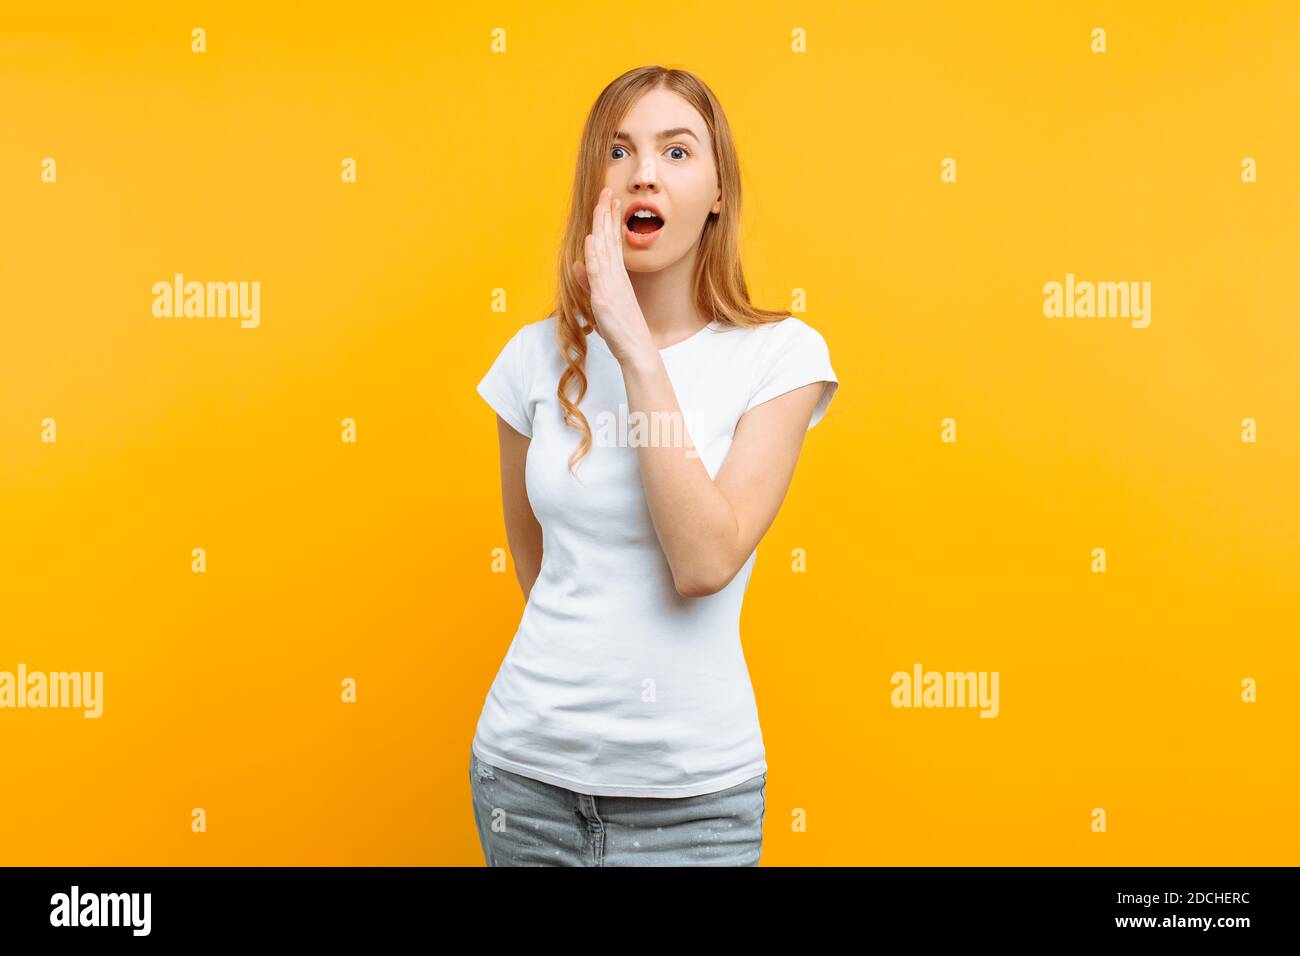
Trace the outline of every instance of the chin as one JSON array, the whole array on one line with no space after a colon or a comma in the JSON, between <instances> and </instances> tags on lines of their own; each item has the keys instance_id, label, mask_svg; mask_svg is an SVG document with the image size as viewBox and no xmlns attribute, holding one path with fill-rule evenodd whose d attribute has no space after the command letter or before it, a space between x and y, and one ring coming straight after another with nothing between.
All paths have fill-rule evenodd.
<instances>
[{"instance_id":1,"label":"chin","mask_svg":"<svg viewBox=\"0 0 1300 956\"><path fill-rule=\"evenodd\" d=\"M655 248L642 250L634 249L625 249L623 254L625 268L627 272L649 273L659 271L678 261L682 257L669 250Z\"/></svg>"}]
</instances>

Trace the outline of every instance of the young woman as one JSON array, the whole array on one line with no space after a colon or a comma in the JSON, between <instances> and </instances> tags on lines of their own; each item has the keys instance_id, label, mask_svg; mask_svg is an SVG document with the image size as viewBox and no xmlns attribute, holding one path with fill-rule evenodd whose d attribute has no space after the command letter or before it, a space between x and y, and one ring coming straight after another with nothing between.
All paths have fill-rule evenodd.
<instances>
[{"instance_id":1,"label":"young woman","mask_svg":"<svg viewBox=\"0 0 1300 956\"><path fill-rule=\"evenodd\" d=\"M691 73L648 65L619 77L602 92L586 120L560 265L558 301L548 318L523 326L506 344L477 389L497 413L505 532L526 603L517 632L486 698L472 744L470 779L479 835L488 865L756 865L760 856L767 767L755 700L738 634L741 605L758 546L786 494L806 432L823 417L838 386L824 338L800 318L751 305L740 263L740 185L738 161L726 117L711 91Z\"/></svg>"}]
</instances>

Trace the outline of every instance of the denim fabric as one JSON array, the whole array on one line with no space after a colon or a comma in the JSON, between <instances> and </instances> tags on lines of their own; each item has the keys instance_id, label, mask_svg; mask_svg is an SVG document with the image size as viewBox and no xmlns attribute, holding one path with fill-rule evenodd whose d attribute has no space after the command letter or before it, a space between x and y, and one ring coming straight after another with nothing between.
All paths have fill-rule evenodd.
<instances>
[{"instance_id":1,"label":"denim fabric","mask_svg":"<svg viewBox=\"0 0 1300 956\"><path fill-rule=\"evenodd\" d=\"M499 866L756 866L760 857L765 806L765 773L718 792L689 797L667 798L586 795L489 765L471 752L470 781L475 818L486 864Z\"/></svg>"}]
</instances>

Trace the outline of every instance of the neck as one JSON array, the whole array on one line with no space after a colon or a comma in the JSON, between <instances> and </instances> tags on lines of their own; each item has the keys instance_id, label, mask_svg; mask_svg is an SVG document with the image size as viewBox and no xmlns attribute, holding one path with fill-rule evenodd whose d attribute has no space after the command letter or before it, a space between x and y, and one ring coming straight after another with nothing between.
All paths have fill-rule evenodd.
<instances>
[{"instance_id":1,"label":"neck","mask_svg":"<svg viewBox=\"0 0 1300 956\"><path fill-rule=\"evenodd\" d=\"M628 275L656 348L665 348L699 331L708 322L696 309L692 296L692 281L698 250L698 245L691 253L665 269L652 272L635 272L629 271Z\"/></svg>"}]
</instances>

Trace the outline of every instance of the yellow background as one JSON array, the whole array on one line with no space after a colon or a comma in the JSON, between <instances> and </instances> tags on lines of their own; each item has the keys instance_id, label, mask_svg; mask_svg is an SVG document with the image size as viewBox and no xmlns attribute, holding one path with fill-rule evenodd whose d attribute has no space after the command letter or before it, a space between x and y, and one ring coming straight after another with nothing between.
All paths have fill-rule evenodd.
<instances>
[{"instance_id":1,"label":"yellow background","mask_svg":"<svg viewBox=\"0 0 1300 956\"><path fill-rule=\"evenodd\" d=\"M600 88L626 69L651 62L697 70L729 112L745 173L745 266L755 302L782 309L801 288L842 384L828 416L810 435L790 495L761 549L741 622L769 757L763 864L1295 864L1300 841L1296 748L1300 313L1294 288L1300 254L1300 6L1253 4L807 3L503 4L4 4L0 27L0 670L104 670L105 716L92 721L71 710L0 710L0 864L482 864L469 798L468 751L479 709L523 608L515 576L490 572L491 549L503 546L494 415L473 389L513 330L545 316L581 123ZM999 671L1002 714L891 708L889 676L918 662L927 669ZM152 317L151 285L178 272L197 280L261 281L262 323ZM1080 279L1152 282L1152 322L1044 318L1042 285L1071 271ZM339 702L342 678L357 678L358 703ZM958 183L940 183L941 158L957 159ZM339 182L344 156L357 158L358 183ZM57 419L58 444L39 442L44 417ZM208 573L191 573L191 548L207 549ZM358 444L339 441L344 417L358 420ZM793 547L807 549L808 573L790 573ZM1108 573L1091 573L1092 548L1107 548ZM1244 156L1258 160L1258 183L1240 182ZM190 832L191 808L207 809L207 833ZM191 53L191 28L206 28L208 52ZM56 158L58 183L40 182L42 158ZM1244 417L1258 421L1258 444L1239 440ZM938 441L943 418L957 420L958 442ZM1244 677L1258 681L1258 703L1239 700ZM1089 51L1096 26L1107 29L1108 53ZM1093 807L1108 811L1108 832L1090 830ZM793 29L807 30L807 53L790 52ZM490 52L495 27L507 30L507 53ZM507 289L508 312L490 311L495 288Z\"/></svg>"}]
</instances>

